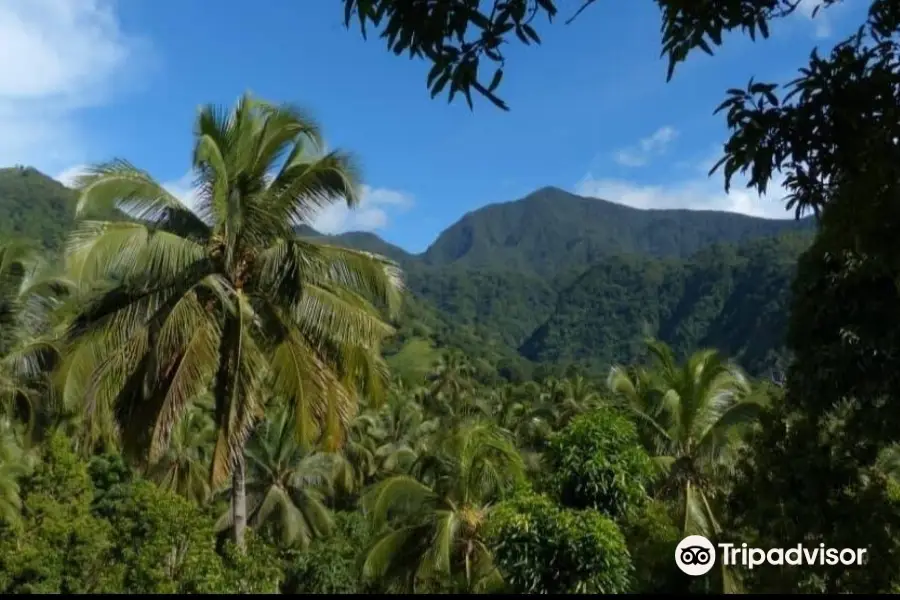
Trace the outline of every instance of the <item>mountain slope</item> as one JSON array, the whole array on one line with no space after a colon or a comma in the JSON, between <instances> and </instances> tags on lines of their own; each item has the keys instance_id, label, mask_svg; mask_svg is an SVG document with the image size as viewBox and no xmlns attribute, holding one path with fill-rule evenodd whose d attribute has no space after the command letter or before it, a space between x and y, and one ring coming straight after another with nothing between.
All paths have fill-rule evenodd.
<instances>
[{"instance_id":1,"label":"mountain slope","mask_svg":"<svg viewBox=\"0 0 900 600\"><path fill-rule=\"evenodd\" d=\"M455 266L437 267L419 264L411 264L406 267L407 285L413 294L452 319L457 326L467 326L484 335L492 335L512 348L516 348L551 314L557 298L557 290L548 281L530 274L513 271L480 270Z\"/></svg>"},{"instance_id":2,"label":"mountain slope","mask_svg":"<svg viewBox=\"0 0 900 600\"><path fill-rule=\"evenodd\" d=\"M642 337L651 335L667 341L679 355L700 347L715 347L737 360L752 373L761 374L773 367L783 354L782 348L790 297L790 286L798 256L809 244L810 236L801 234L756 240L738 246L716 245L699 252L689 260L661 259L631 255L609 257L595 264L567 289L561 292L554 313L519 348L523 356L537 362L580 364L600 373L614 363L634 361L643 350Z\"/></svg>"},{"instance_id":3,"label":"mountain slope","mask_svg":"<svg viewBox=\"0 0 900 600\"><path fill-rule=\"evenodd\" d=\"M600 372L611 362L631 360L642 350L641 335L651 333L671 342L678 352L711 344L740 359L750 369L758 372L777 358L786 312L786 298L795 258L810 236L805 233L747 242L751 238L811 228L809 222L769 221L725 213L678 211L642 211L545 187L522 201L486 207L466 216L442 234L423 256L411 254L371 233L356 232L325 236L303 225L297 234L384 255L397 261L404 270L411 293L398 326L399 334L387 350L414 373L422 369L416 357L430 354L434 346L461 348L483 373L498 372L521 378L530 368L529 359L549 366L577 363ZM35 240L56 252L73 224L75 193L32 168L0 169L0 239L13 235ZM696 249L721 240L745 240L740 246L726 245L695 253Z\"/></svg>"},{"instance_id":4,"label":"mountain slope","mask_svg":"<svg viewBox=\"0 0 900 600\"><path fill-rule=\"evenodd\" d=\"M323 234L306 225L300 225L294 229L298 235L323 240L331 244L378 254L390 259L404 266L409 263L418 261L418 257L382 239L378 235L368 232L350 232L334 235Z\"/></svg>"},{"instance_id":5,"label":"mountain slope","mask_svg":"<svg viewBox=\"0 0 900 600\"><path fill-rule=\"evenodd\" d=\"M550 186L541 189L518 201L487 206L470 213L443 232L424 254L425 261L434 265L454 264L482 268L499 268L553 277L563 270L582 269L607 256L618 254L644 254L652 256L686 258L705 246L721 242L740 242L749 239L776 235L782 232L813 228L813 221L769 220L725 212L674 210L640 210L598 199L581 197Z\"/></svg>"},{"instance_id":6,"label":"mountain slope","mask_svg":"<svg viewBox=\"0 0 900 600\"><path fill-rule=\"evenodd\" d=\"M34 169L25 167L0 168L0 240L15 237L32 241L49 250L54 250L60 247L74 223L75 193L58 182Z\"/></svg>"}]
</instances>

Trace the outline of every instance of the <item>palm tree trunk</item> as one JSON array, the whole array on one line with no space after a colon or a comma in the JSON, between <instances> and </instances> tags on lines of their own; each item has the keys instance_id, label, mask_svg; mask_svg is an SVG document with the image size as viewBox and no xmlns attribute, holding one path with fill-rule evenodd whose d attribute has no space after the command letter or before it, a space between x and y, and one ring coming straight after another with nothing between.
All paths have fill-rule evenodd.
<instances>
[{"instance_id":1,"label":"palm tree trunk","mask_svg":"<svg viewBox=\"0 0 900 600\"><path fill-rule=\"evenodd\" d=\"M233 527L234 540L237 547L242 552L245 548L245 531L247 526L246 485L245 460L242 452L235 461L232 476L233 480L232 505Z\"/></svg>"}]
</instances>

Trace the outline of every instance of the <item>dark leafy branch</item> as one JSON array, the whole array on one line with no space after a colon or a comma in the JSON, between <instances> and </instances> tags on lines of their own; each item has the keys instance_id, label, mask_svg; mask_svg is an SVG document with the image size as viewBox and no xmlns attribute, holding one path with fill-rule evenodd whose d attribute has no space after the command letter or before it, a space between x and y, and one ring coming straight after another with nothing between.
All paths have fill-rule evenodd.
<instances>
[{"instance_id":1,"label":"dark leafy branch","mask_svg":"<svg viewBox=\"0 0 900 600\"><path fill-rule=\"evenodd\" d=\"M545 16L550 23L559 11L557 0L494 0L490 2L475 0L343 0L345 26L357 22L365 38L368 24L380 29L380 35L392 52L427 59L432 65L427 77L427 84L433 98L446 89L449 102L461 92L471 109L473 90L501 109L508 110L508 104L497 95L506 63L503 47L515 38L524 45L541 44L541 39L534 25L538 16ZM671 78L675 69L696 47L712 55L712 47L722 45L723 34L739 29L755 40L757 33L768 38L770 20L790 15L802 0L656 0L662 12L662 55L668 58L667 79ZM597 0L569 2L572 12L565 24L570 24ZM829 6L841 0L823 0L822 6ZM482 5L489 5L491 10L482 10ZM493 71L488 79L484 70Z\"/></svg>"},{"instance_id":2,"label":"dark leafy branch","mask_svg":"<svg viewBox=\"0 0 900 600\"><path fill-rule=\"evenodd\" d=\"M876 165L898 164L896 159L900 153L900 54L896 31L900 20L900 4L895 0L876 0L872 4L866 24L854 34L836 46L828 57L822 57L814 49L808 66L800 70L799 77L787 84L782 99L776 93L777 85L750 81L746 90L733 89L717 111L725 111L732 136L725 147L725 155L713 168L713 172L723 166L727 190L735 173L750 173L748 185L763 194L774 176L783 172L789 194L787 207L795 209L797 216L809 211L818 214L843 184L883 176L887 173L875 173Z\"/></svg>"}]
</instances>

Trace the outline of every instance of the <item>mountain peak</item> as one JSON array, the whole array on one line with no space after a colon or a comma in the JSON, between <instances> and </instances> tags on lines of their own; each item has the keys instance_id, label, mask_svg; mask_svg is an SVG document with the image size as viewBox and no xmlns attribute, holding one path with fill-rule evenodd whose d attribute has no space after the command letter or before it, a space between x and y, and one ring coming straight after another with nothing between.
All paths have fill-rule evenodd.
<instances>
[{"instance_id":1,"label":"mountain peak","mask_svg":"<svg viewBox=\"0 0 900 600\"><path fill-rule=\"evenodd\" d=\"M528 196L534 195L550 193L556 194L560 193L570 195L571 193L561 188L556 186L549 185L547 186L543 186L537 189Z\"/></svg>"},{"instance_id":2,"label":"mountain peak","mask_svg":"<svg viewBox=\"0 0 900 600\"><path fill-rule=\"evenodd\" d=\"M444 231L425 253L426 262L437 265L459 263L470 267L511 269L543 276L555 276L564 271L584 268L602 258L614 254L642 254L656 257L687 258L701 248L717 242L734 243L752 238L775 236L787 231L812 229L812 222L761 219L740 214L712 211L666 210L643 210L600 199L580 196L554 186L544 186L517 201L489 205L471 212Z\"/></svg>"}]
</instances>

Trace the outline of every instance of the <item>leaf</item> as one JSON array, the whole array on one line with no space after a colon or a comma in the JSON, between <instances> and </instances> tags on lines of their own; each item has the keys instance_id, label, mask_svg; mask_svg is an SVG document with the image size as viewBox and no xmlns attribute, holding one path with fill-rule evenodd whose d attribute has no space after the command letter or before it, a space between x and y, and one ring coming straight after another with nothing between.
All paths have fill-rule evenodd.
<instances>
[{"instance_id":1,"label":"leaf","mask_svg":"<svg viewBox=\"0 0 900 600\"><path fill-rule=\"evenodd\" d=\"M431 89L431 97L433 98L437 96L443 89L450 80L451 76L451 72L449 68L444 69L441 75L434 84Z\"/></svg>"},{"instance_id":2,"label":"leaf","mask_svg":"<svg viewBox=\"0 0 900 600\"><path fill-rule=\"evenodd\" d=\"M533 41L538 44L542 43L536 31L528 24L524 24L522 27L526 35Z\"/></svg>"},{"instance_id":3,"label":"leaf","mask_svg":"<svg viewBox=\"0 0 900 600\"><path fill-rule=\"evenodd\" d=\"M487 89L492 92L498 87L503 77L503 68L498 68L495 72L491 81Z\"/></svg>"}]
</instances>

